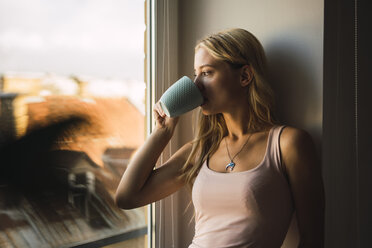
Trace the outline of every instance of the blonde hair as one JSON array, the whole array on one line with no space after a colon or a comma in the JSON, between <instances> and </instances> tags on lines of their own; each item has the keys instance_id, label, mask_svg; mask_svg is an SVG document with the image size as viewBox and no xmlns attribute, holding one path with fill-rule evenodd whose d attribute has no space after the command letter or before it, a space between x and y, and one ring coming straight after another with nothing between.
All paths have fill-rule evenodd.
<instances>
[{"instance_id":1,"label":"blonde hair","mask_svg":"<svg viewBox=\"0 0 372 248\"><path fill-rule=\"evenodd\" d=\"M238 68L244 65L248 65L252 68L253 78L251 82L247 87L248 101L247 109L249 112L249 120L247 124L248 130L253 132L264 130L275 123L273 115L273 96L271 88L268 84L266 79L267 69L267 63L263 47L255 36L249 32L243 29L229 29L206 37L198 42L195 48L195 51L202 47L206 49L215 59L226 62L234 68ZM192 149L187 161L182 169L182 177L191 188L201 166L207 158L211 156L217 149L221 141L228 133L225 121L222 114L204 115L199 110L198 119L198 129L195 137L192 143Z\"/></svg>"}]
</instances>

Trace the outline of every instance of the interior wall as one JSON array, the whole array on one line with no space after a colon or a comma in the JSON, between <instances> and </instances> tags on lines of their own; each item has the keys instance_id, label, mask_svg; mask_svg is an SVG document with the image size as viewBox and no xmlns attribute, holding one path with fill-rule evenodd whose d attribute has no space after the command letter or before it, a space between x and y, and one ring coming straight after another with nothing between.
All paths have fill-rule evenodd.
<instances>
[{"instance_id":1,"label":"interior wall","mask_svg":"<svg viewBox=\"0 0 372 248\"><path fill-rule=\"evenodd\" d=\"M320 156L321 146L322 125L323 49L323 13L324 5L322 0L309 1L305 0L283 0L279 1L271 0L264 1L258 0L235 0L231 1L219 0L180 0L179 5L178 54L179 76L185 75L193 77L193 64L194 48L196 41L208 34L223 29L235 27L245 28L253 33L260 40L264 47L269 61L271 72L271 81L277 97L277 110L279 117L283 123L298 127L306 130L313 136ZM194 227L190 220L193 210L184 211L190 200L189 195L184 191L178 197L178 211L179 215L178 222L178 247L188 247L194 234ZM191 140L192 136L191 125L192 114L186 114L179 123L179 135L181 144ZM298 240L295 227L283 247L294 247Z\"/></svg>"}]
</instances>

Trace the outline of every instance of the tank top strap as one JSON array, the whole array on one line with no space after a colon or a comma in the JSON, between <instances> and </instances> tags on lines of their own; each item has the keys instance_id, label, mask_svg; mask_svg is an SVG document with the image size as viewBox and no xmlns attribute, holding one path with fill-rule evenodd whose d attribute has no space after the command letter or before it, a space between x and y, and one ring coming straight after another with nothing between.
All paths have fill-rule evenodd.
<instances>
[{"instance_id":1,"label":"tank top strap","mask_svg":"<svg viewBox=\"0 0 372 248\"><path fill-rule=\"evenodd\" d=\"M274 126L268 141L269 142L268 147L269 156L272 161L272 166L274 166L276 170L277 170L287 178L286 173L286 171L282 163L282 160L280 148L280 136L282 132L282 130L286 127L283 125L281 126Z\"/></svg>"}]
</instances>

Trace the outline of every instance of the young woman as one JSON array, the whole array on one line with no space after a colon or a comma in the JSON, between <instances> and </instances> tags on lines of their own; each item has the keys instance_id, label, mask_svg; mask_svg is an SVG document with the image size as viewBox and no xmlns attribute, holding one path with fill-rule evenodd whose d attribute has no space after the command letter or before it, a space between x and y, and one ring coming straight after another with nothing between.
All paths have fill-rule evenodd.
<instances>
[{"instance_id":1,"label":"young woman","mask_svg":"<svg viewBox=\"0 0 372 248\"><path fill-rule=\"evenodd\" d=\"M205 101L200 108L198 132L193 141L183 146L166 162L160 167L154 170L155 163L172 136L179 118L168 118L157 103L154 109L156 124L155 130L133 158L123 176L116 194L116 201L119 207L127 209L142 206L159 200L175 192L185 185L191 186L192 192L192 199L195 209L195 235L190 248L205 247L259 247L263 248L280 247L288 230L292 214L296 213L300 236L300 247L323 247L323 222L324 198L320 164L317 159L313 143L306 132L292 127L278 125L272 117L273 99L270 88L266 80L266 60L262 46L252 34L242 29L232 29L211 35L200 41L195 48L195 83L201 91Z\"/></svg>"}]
</instances>

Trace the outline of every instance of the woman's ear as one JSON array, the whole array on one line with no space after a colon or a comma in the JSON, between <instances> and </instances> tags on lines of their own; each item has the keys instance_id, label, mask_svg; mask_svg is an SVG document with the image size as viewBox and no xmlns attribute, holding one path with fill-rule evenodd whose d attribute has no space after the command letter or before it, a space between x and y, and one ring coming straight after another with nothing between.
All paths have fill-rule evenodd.
<instances>
[{"instance_id":1,"label":"woman's ear","mask_svg":"<svg viewBox=\"0 0 372 248\"><path fill-rule=\"evenodd\" d=\"M254 76L253 71L250 65L244 65L241 69L241 83L242 87L244 87L248 85L252 80Z\"/></svg>"}]
</instances>

